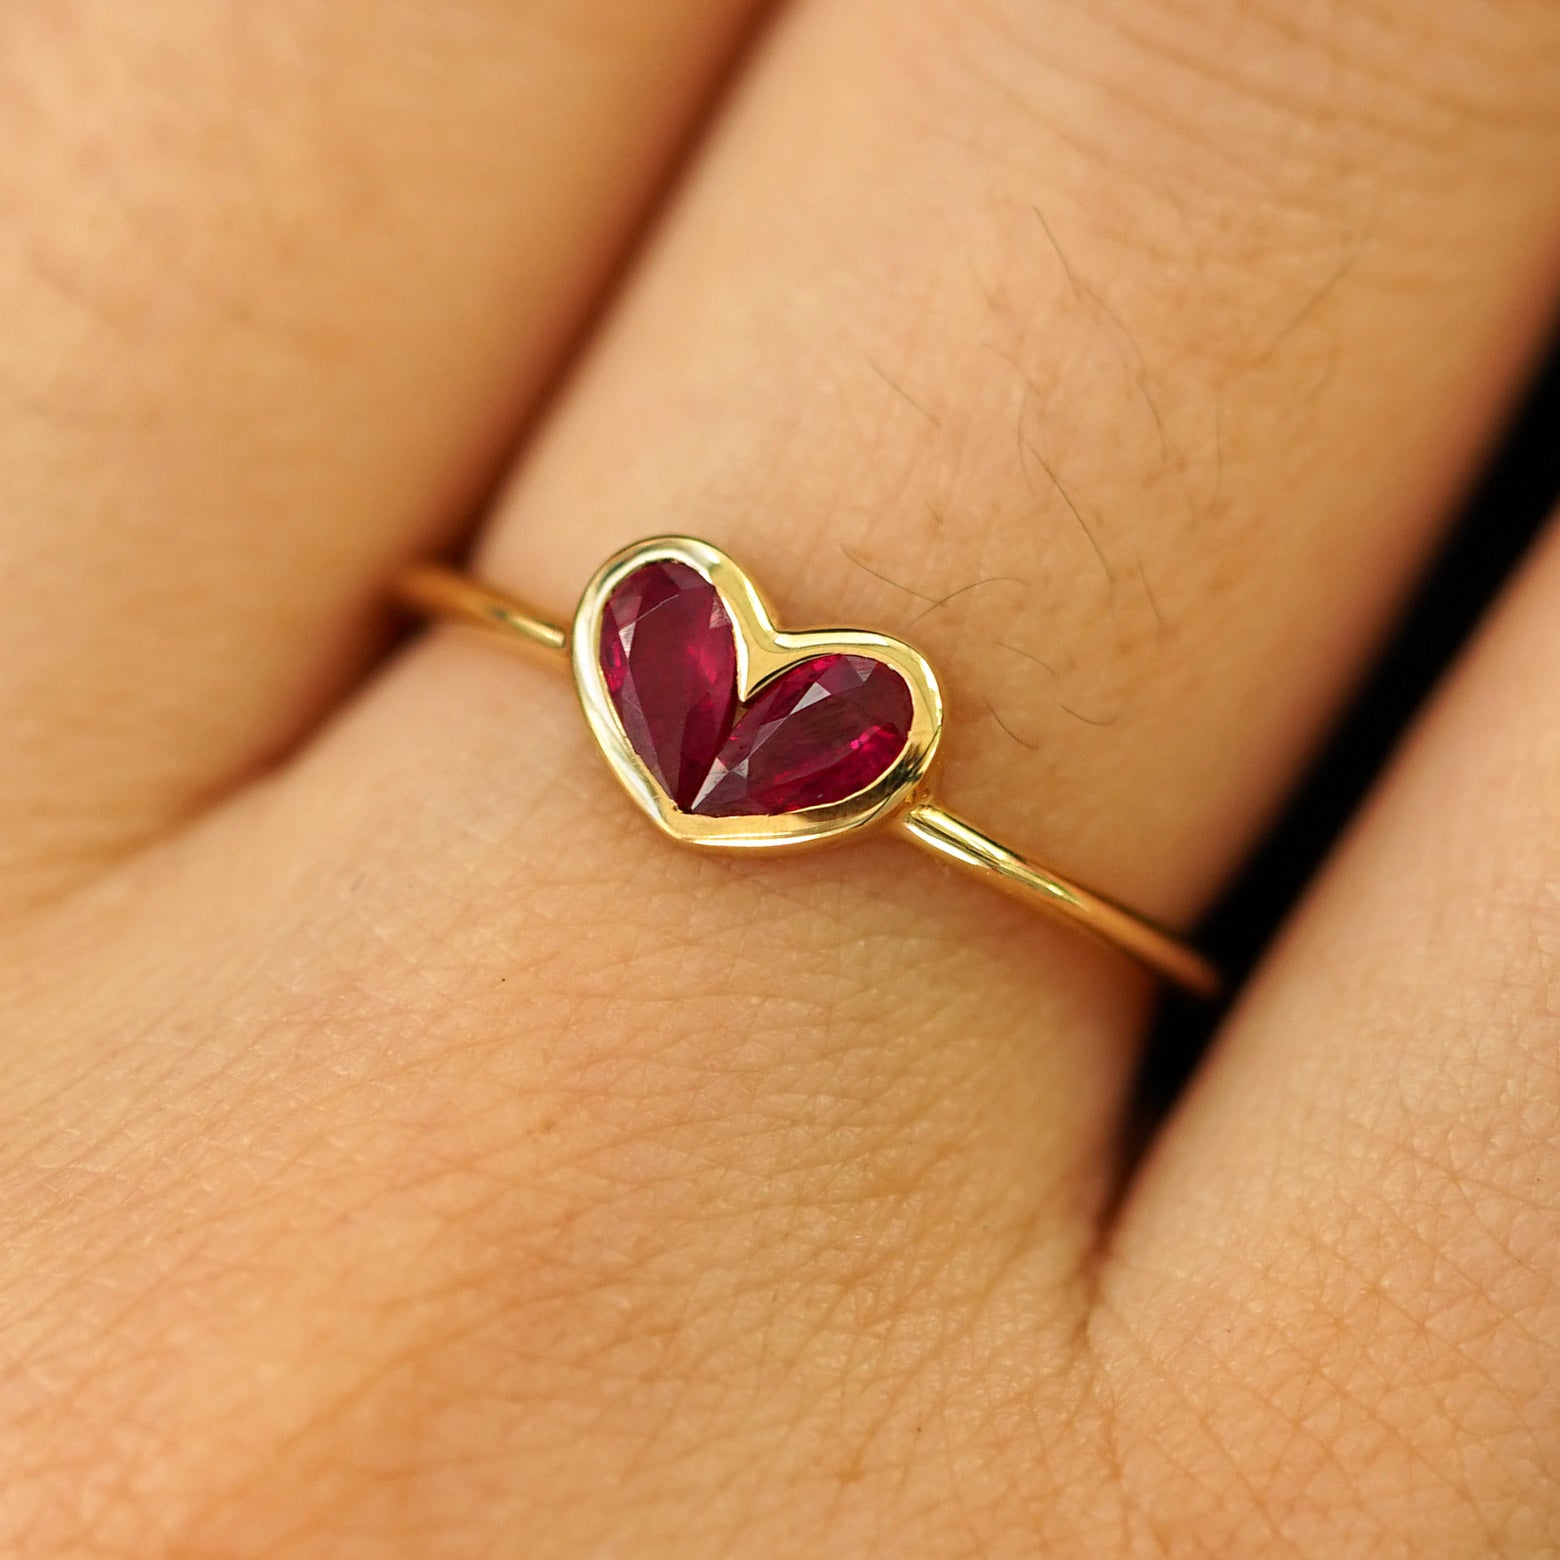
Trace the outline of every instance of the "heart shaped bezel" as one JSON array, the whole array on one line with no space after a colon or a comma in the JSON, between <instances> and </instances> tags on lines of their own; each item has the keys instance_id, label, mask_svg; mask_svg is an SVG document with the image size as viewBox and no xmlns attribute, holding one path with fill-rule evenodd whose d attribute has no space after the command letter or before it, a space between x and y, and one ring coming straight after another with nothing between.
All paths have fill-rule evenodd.
<instances>
[{"instance_id":1,"label":"heart shaped bezel","mask_svg":"<svg viewBox=\"0 0 1560 1560\"><path fill-rule=\"evenodd\" d=\"M584 589L570 635L573 672L586 720L611 770L636 803L666 833L683 842L719 848L800 848L832 840L890 818L910 804L935 755L943 721L942 699L934 672L923 656L899 639L869 631L845 629L787 631L776 628L767 604L744 570L716 547L694 539L674 536L651 539L624 548L605 563ZM772 815L708 817L682 811L668 796L631 746L609 694L599 652L605 606L619 585L639 568L658 561L679 561L701 575L719 594L734 627L738 697L746 704L764 682L795 663L817 655L844 653L867 655L899 671L909 688L913 714L905 748L884 774L864 789L832 803Z\"/></svg>"}]
</instances>

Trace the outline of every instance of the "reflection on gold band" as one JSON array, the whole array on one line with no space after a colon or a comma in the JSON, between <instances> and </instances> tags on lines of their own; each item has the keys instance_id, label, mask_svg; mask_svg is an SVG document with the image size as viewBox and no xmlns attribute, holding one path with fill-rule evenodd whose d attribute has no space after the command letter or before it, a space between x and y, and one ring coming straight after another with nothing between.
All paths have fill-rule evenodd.
<instances>
[{"instance_id":1,"label":"reflection on gold band","mask_svg":"<svg viewBox=\"0 0 1560 1560\"><path fill-rule=\"evenodd\" d=\"M948 811L918 788L893 815L893 826L916 845L1004 889L1033 908L1088 932L1197 997L1217 998L1223 983L1215 967L1189 946L1148 919L1012 851ZM453 619L501 637L516 647L542 651L566 666L569 660L569 631L523 601L437 566L419 566L404 573L397 589L402 602L420 613Z\"/></svg>"},{"instance_id":2,"label":"reflection on gold band","mask_svg":"<svg viewBox=\"0 0 1560 1560\"><path fill-rule=\"evenodd\" d=\"M568 632L520 600L478 584L450 570L435 566L418 566L405 571L398 583L398 595L404 604L419 613L449 618L496 634L526 646L567 656Z\"/></svg>"},{"instance_id":3,"label":"reflection on gold band","mask_svg":"<svg viewBox=\"0 0 1560 1560\"><path fill-rule=\"evenodd\" d=\"M1015 853L927 798L914 802L898 819L899 828L918 845L983 877L994 874L1001 888L1032 906L1093 934L1173 983L1198 996L1211 999L1219 995L1223 981L1214 966L1172 934L1142 916Z\"/></svg>"}]
</instances>

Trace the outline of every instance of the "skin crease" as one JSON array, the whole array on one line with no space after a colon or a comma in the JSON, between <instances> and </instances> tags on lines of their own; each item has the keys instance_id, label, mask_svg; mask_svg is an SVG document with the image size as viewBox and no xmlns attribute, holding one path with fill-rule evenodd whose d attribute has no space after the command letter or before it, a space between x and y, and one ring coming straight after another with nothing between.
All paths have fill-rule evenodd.
<instances>
[{"instance_id":1,"label":"skin crease","mask_svg":"<svg viewBox=\"0 0 1560 1560\"><path fill-rule=\"evenodd\" d=\"M474 547L491 578L560 605L620 543L662 530L706 535L745 562L794 626L852 620L912 638L951 696L946 799L1129 901L1184 921L1240 861L1383 631L1535 350L1560 258L1560 18L1544 0L1491 5L853 0L779 7L718 101L713 82L753 15L732 4L229 4L73 2L3 12L0 254L0 710L14 739L0 779L0 1534L7 1554L41 1556L1543 1556L1560 1545L1557 1236L1560 554L1551 540L1500 609L1234 1014L1180 1111L1118 1198L1118 1109L1150 994L1120 962L885 840L796 861L712 860L671 850L622 802L557 675L452 631L427 635L354 683L378 641L370 610L398 561L444 537L523 423L533 428ZM639 211L657 224L600 297ZM697 154L668 185L676 137L697 122ZM596 309L598 324L554 383L567 337Z\"/></svg>"}]
</instances>

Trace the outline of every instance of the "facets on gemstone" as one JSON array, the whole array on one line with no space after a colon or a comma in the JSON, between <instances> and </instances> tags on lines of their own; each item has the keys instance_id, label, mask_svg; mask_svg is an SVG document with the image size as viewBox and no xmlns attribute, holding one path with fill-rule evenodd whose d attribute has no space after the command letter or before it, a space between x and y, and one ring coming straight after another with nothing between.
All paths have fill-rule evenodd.
<instances>
[{"instance_id":1,"label":"facets on gemstone","mask_svg":"<svg viewBox=\"0 0 1560 1560\"><path fill-rule=\"evenodd\" d=\"M607 690L632 749L680 810L708 817L775 815L843 800L881 779L905 749L914 718L909 684L896 669L870 656L838 653L812 657L787 668L762 685L745 705L737 699L735 632L718 591L687 564L669 560L644 564L615 587L603 611L598 653Z\"/></svg>"},{"instance_id":2,"label":"facets on gemstone","mask_svg":"<svg viewBox=\"0 0 1560 1560\"><path fill-rule=\"evenodd\" d=\"M877 781L904 751L913 718L913 704L904 676L884 663L866 656L835 654L813 658L785 670L760 689L740 711L690 809L697 814L712 817L777 814L840 801Z\"/></svg>"},{"instance_id":3,"label":"facets on gemstone","mask_svg":"<svg viewBox=\"0 0 1560 1560\"><path fill-rule=\"evenodd\" d=\"M688 811L732 726L736 705L736 650L733 629L717 590L694 569L677 561L658 561L634 570L610 595L603 613L598 653L607 689L631 747L676 805Z\"/></svg>"}]
</instances>

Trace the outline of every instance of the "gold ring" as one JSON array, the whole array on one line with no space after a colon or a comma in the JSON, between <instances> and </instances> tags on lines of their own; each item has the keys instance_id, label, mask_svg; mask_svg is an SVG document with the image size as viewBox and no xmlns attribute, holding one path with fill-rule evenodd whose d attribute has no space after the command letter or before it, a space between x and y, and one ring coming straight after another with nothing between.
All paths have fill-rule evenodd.
<instances>
[{"instance_id":1,"label":"gold ring","mask_svg":"<svg viewBox=\"0 0 1560 1560\"><path fill-rule=\"evenodd\" d=\"M587 722L608 765L630 796L662 831L683 843L712 848L786 850L823 844L874 826L889 826L921 847L1002 887L1034 907L1085 930L1193 994L1213 998L1222 989L1219 973L1201 955L1154 922L1003 846L935 802L927 786L943 726L944 706L936 675L922 655L898 638L861 630L785 631L776 627L767 604L745 571L718 549L695 539L663 536L617 552L590 580L568 629L509 595L437 566L414 567L400 580L400 598L415 610L465 622L570 663Z\"/></svg>"}]
</instances>

